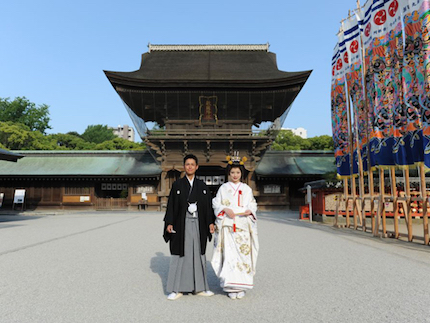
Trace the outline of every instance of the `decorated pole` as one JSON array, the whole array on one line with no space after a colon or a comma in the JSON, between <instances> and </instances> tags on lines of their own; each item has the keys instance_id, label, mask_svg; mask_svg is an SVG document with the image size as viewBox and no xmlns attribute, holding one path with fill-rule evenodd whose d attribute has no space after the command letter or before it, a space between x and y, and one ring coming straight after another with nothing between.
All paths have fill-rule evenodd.
<instances>
[{"instance_id":1,"label":"decorated pole","mask_svg":"<svg viewBox=\"0 0 430 323\"><path fill-rule=\"evenodd\" d=\"M406 201L405 206L405 211L404 209L405 215L405 221L407 225L408 237L408 241L412 242L413 240L413 231L412 222L411 205L410 207L411 199L410 184L409 169L405 169L407 170L403 170L404 181L405 197Z\"/></svg>"},{"instance_id":2,"label":"decorated pole","mask_svg":"<svg viewBox=\"0 0 430 323\"><path fill-rule=\"evenodd\" d=\"M345 90L346 96L346 100L348 115L349 131L350 153L350 166L351 190L353 206L353 213L354 229L357 229L357 220L356 199L356 185L355 178L353 172L353 164L354 160L353 155L354 157L353 139L352 120L352 116L350 104L348 90L346 85ZM349 227L349 225L346 226Z\"/></svg>"},{"instance_id":3,"label":"decorated pole","mask_svg":"<svg viewBox=\"0 0 430 323\"><path fill-rule=\"evenodd\" d=\"M399 237L399 232L398 211L398 197L396 183L395 171L394 167L390 167L390 172L391 192L393 201L394 229L394 237L397 238Z\"/></svg>"},{"instance_id":4,"label":"decorated pole","mask_svg":"<svg viewBox=\"0 0 430 323\"><path fill-rule=\"evenodd\" d=\"M345 212L346 222L345 226L348 228L350 224L349 209L349 196L348 179L346 178L343 179L344 186L344 190L345 208Z\"/></svg>"},{"instance_id":5,"label":"decorated pole","mask_svg":"<svg viewBox=\"0 0 430 323\"><path fill-rule=\"evenodd\" d=\"M420 184L421 195L423 224L424 234L424 244L427 245L429 244L429 235L428 218L427 197L426 187L425 174L425 170L424 165L422 162L419 166Z\"/></svg>"}]
</instances>

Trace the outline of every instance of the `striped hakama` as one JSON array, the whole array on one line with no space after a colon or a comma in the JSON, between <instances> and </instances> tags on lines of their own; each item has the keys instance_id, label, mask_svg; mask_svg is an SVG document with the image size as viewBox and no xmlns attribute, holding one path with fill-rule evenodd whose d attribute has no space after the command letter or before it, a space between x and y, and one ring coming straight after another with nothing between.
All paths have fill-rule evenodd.
<instances>
[{"instance_id":1,"label":"striped hakama","mask_svg":"<svg viewBox=\"0 0 430 323\"><path fill-rule=\"evenodd\" d=\"M198 216L196 211L196 217L194 217L188 211L186 215L185 226L184 257L181 257L177 255L172 255L171 258L167 283L167 292L197 292L209 290L209 287L207 282L206 261L206 256L201 254L199 227Z\"/></svg>"}]
</instances>

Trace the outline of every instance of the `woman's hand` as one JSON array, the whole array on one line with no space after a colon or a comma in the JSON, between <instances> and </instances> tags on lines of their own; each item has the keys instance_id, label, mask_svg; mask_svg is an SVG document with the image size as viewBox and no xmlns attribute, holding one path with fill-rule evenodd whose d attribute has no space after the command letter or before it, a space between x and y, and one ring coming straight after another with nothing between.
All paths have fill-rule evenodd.
<instances>
[{"instance_id":1,"label":"woman's hand","mask_svg":"<svg viewBox=\"0 0 430 323\"><path fill-rule=\"evenodd\" d=\"M214 224L210 224L209 226L209 230L212 235L215 231L215 229Z\"/></svg>"},{"instance_id":2,"label":"woman's hand","mask_svg":"<svg viewBox=\"0 0 430 323\"><path fill-rule=\"evenodd\" d=\"M252 215L252 210L251 212L248 208L244 213L244 215L248 216Z\"/></svg>"},{"instance_id":3,"label":"woman's hand","mask_svg":"<svg viewBox=\"0 0 430 323\"><path fill-rule=\"evenodd\" d=\"M228 208L227 208L223 209L223 210L228 217L232 219L234 219L235 215L235 213L233 212L234 211Z\"/></svg>"},{"instance_id":4,"label":"woman's hand","mask_svg":"<svg viewBox=\"0 0 430 323\"><path fill-rule=\"evenodd\" d=\"M173 227L173 225L168 225L166 229L166 230L168 233L172 233Z\"/></svg>"}]
</instances>

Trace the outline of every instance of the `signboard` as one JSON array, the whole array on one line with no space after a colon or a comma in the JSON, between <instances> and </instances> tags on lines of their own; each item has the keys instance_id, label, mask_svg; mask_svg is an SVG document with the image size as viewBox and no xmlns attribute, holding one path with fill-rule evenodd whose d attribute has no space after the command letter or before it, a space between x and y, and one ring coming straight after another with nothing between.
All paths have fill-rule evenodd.
<instances>
[{"instance_id":1,"label":"signboard","mask_svg":"<svg viewBox=\"0 0 430 323\"><path fill-rule=\"evenodd\" d=\"M90 196L80 196L80 202L89 202L90 200Z\"/></svg>"},{"instance_id":2,"label":"signboard","mask_svg":"<svg viewBox=\"0 0 430 323\"><path fill-rule=\"evenodd\" d=\"M22 204L24 203L25 193L25 189L17 189L15 190L14 199L14 204Z\"/></svg>"},{"instance_id":3,"label":"signboard","mask_svg":"<svg viewBox=\"0 0 430 323\"><path fill-rule=\"evenodd\" d=\"M263 192L266 194L280 194L281 192L281 187L280 185L272 184L270 185L264 185L263 188Z\"/></svg>"}]
</instances>

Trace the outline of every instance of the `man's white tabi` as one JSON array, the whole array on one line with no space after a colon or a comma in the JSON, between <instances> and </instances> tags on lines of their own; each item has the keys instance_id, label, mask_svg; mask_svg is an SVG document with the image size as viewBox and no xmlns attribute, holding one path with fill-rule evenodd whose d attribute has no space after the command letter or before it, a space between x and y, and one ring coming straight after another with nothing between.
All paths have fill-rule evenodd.
<instances>
[{"instance_id":1,"label":"man's white tabi","mask_svg":"<svg viewBox=\"0 0 430 323\"><path fill-rule=\"evenodd\" d=\"M252 193L252 189L246 184L242 183L235 184L228 182L221 186L212 202L214 211L216 216L216 228L214 236L214 251L211 263L216 274L220 279L221 287L227 292L234 292L253 288L253 278L255 271L259 246L256 218L257 205ZM236 215L234 219L229 218L222 210L226 208L231 209ZM250 216L239 215L249 209L253 214Z\"/></svg>"}]
</instances>

